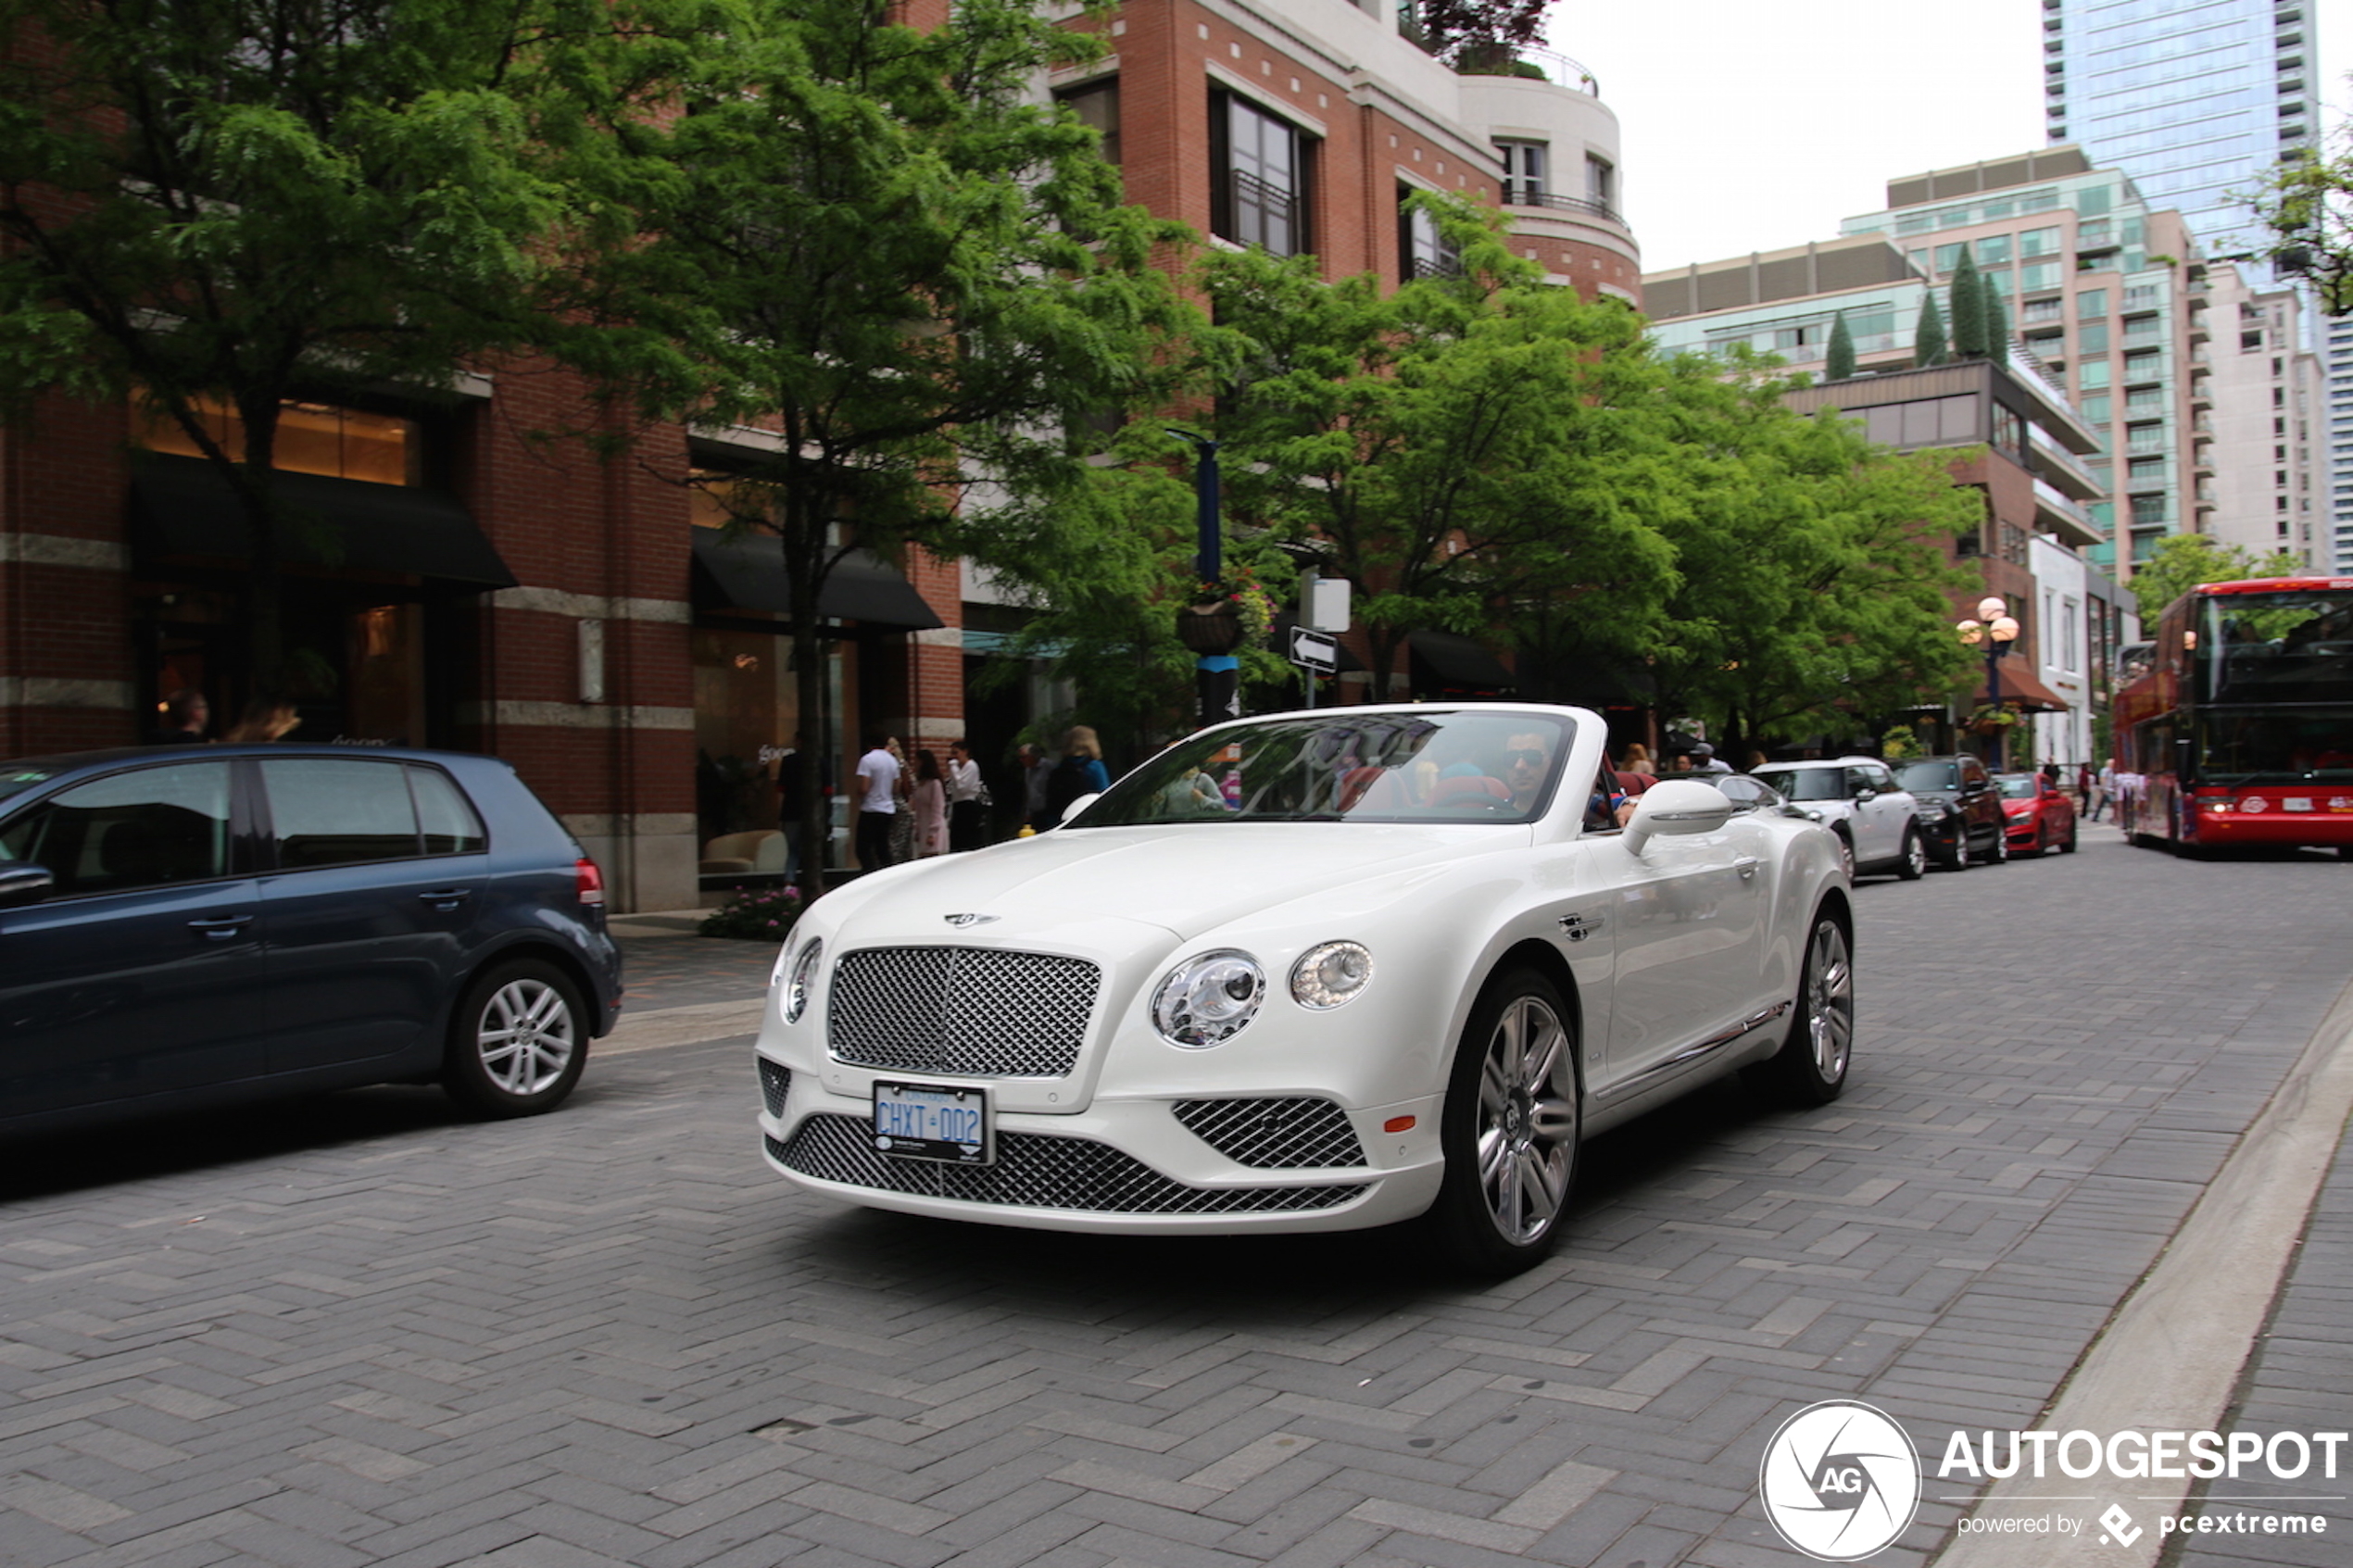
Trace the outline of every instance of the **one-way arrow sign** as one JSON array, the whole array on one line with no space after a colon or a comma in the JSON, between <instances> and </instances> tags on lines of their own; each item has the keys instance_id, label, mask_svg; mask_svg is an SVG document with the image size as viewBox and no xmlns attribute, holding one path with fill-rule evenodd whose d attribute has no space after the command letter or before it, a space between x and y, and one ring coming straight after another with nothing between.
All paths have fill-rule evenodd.
<instances>
[{"instance_id":1,"label":"one-way arrow sign","mask_svg":"<svg viewBox=\"0 0 2353 1568\"><path fill-rule=\"evenodd\" d=\"M1322 673L1333 673L1337 668L1339 646L1335 638L1303 627L1293 626L1290 634L1290 659L1291 662Z\"/></svg>"}]
</instances>

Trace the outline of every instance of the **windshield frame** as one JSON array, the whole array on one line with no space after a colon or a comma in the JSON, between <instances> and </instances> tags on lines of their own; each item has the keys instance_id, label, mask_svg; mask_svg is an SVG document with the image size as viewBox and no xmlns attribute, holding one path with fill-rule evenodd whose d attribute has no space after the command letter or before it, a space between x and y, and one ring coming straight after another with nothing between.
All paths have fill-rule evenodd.
<instances>
[{"instance_id":1,"label":"windshield frame","mask_svg":"<svg viewBox=\"0 0 2353 1568\"><path fill-rule=\"evenodd\" d=\"M1548 814L1559 794L1581 726L1571 713L1466 704L1457 708L1339 709L1278 715L1206 730L1184 738L1117 780L1063 828L1085 830L1118 827L1294 823L1527 826ZM1551 738L1543 776L1522 804L1511 799L1513 741L1532 735ZM1265 759L1253 776L1252 756Z\"/></svg>"}]
</instances>

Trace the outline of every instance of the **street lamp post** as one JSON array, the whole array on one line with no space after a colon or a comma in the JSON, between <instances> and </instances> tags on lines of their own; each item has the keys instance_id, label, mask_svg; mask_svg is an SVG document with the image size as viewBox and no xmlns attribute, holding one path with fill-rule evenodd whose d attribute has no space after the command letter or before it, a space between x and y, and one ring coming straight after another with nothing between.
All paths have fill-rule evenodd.
<instances>
[{"instance_id":1,"label":"street lamp post","mask_svg":"<svg viewBox=\"0 0 2353 1568\"><path fill-rule=\"evenodd\" d=\"M1222 574L1218 442L1187 432L1169 428L1166 433L1195 445L1198 455L1195 478L1197 503L1197 573L1201 583L1218 583ZM1197 688L1200 725L1204 728L1239 716L1239 659L1232 652L1197 655Z\"/></svg>"},{"instance_id":2,"label":"street lamp post","mask_svg":"<svg viewBox=\"0 0 2353 1568\"><path fill-rule=\"evenodd\" d=\"M2020 629L2019 621L2007 614L2006 601L1998 596L1989 596L1980 602L1977 619L1965 619L1957 623L1957 631L1963 645L1973 647L1982 645L1987 674L1987 709L1997 715L2001 709L1999 662L2018 638ZM2006 736L1998 734L1994 738L1993 760L2000 766L2006 747Z\"/></svg>"}]
</instances>

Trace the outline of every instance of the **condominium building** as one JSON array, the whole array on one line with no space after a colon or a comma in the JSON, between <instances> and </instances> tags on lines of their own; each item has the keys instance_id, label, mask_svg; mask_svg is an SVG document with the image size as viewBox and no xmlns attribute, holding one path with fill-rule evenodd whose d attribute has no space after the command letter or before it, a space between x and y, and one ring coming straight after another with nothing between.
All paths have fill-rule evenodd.
<instances>
[{"instance_id":1,"label":"condominium building","mask_svg":"<svg viewBox=\"0 0 2353 1568\"><path fill-rule=\"evenodd\" d=\"M2123 575L2166 534L2202 526L2189 434L2213 404L2206 346L2207 274L2180 213L2153 207L2128 176L2093 165L2081 149L2068 146L1890 181L1885 209L1844 220L1844 235L1882 235L1931 281L1947 284L1965 247L1993 287L2023 346L2064 386L2082 420L2106 437L2088 467L2109 499L2093 503L2090 516L2104 538L2088 552L2095 564Z\"/></svg>"},{"instance_id":2,"label":"condominium building","mask_svg":"<svg viewBox=\"0 0 2353 1568\"><path fill-rule=\"evenodd\" d=\"M2047 140L2081 147L2097 165L2127 171L2152 207L2178 210L2212 256L2259 249L2242 194L2259 170L2316 140L2321 91L2316 33L2317 6L2310 0L2043 0Z\"/></svg>"},{"instance_id":3,"label":"condominium building","mask_svg":"<svg viewBox=\"0 0 2353 1568\"><path fill-rule=\"evenodd\" d=\"M2217 328L2210 345L2214 395L2210 427L2196 430L2193 469L2202 499L2210 506L2203 532L2260 558L2287 550L2307 571L2331 571L2336 549L2329 515L2328 393L2322 356L2309 348L2305 293L2293 287L2254 285L2236 264L2212 264L2210 315Z\"/></svg>"},{"instance_id":4,"label":"condominium building","mask_svg":"<svg viewBox=\"0 0 2353 1568\"><path fill-rule=\"evenodd\" d=\"M2327 418L2332 478L2327 510L2334 549L2334 571L2353 574L2353 317L2338 317L2327 322Z\"/></svg>"}]
</instances>

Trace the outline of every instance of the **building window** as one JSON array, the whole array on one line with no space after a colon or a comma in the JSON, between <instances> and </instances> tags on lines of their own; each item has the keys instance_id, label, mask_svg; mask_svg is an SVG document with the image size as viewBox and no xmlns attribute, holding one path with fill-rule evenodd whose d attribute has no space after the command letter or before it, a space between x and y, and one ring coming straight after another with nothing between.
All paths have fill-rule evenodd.
<instances>
[{"instance_id":1,"label":"building window","mask_svg":"<svg viewBox=\"0 0 2353 1568\"><path fill-rule=\"evenodd\" d=\"M273 447L271 467L279 471L321 475L395 485L422 485L424 445L417 420L340 406L289 400L283 405ZM205 452L176 421L133 399L132 443L154 452L202 458ZM195 409L211 442L236 459L244 457L244 428L240 416L224 399L200 396Z\"/></svg>"},{"instance_id":2,"label":"building window","mask_svg":"<svg viewBox=\"0 0 2353 1568\"><path fill-rule=\"evenodd\" d=\"M2056 226L2027 231L2019 236L2019 255L2022 257L2030 257L2057 255L2060 250L2061 231Z\"/></svg>"},{"instance_id":3,"label":"building window","mask_svg":"<svg viewBox=\"0 0 2353 1568\"><path fill-rule=\"evenodd\" d=\"M2104 317L2108 314L2107 292L2104 288L2082 291L2076 297L2076 314L2079 320Z\"/></svg>"},{"instance_id":4,"label":"building window","mask_svg":"<svg viewBox=\"0 0 2353 1568\"><path fill-rule=\"evenodd\" d=\"M2109 328L2104 320L2080 323L2078 332L2079 352L2086 354L2106 353L2109 346Z\"/></svg>"},{"instance_id":5,"label":"building window","mask_svg":"<svg viewBox=\"0 0 2353 1568\"><path fill-rule=\"evenodd\" d=\"M1099 132L1102 158L1115 167L1122 162L1119 82L1115 77L1071 90L1059 95L1060 100L1079 120Z\"/></svg>"},{"instance_id":6,"label":"building window","mask_svg":"<svg viewBox=\"0 0 2353 1568\"><path fill-rule=\"evenodd\" d=\"M1219 236L1241 245L1258 245L1277 257L1302 254L1310 250L1308 182L1309 142L1297 129L1235 95L1221 94L1213 96L1213 128L1215 132L1213 230Z\"/></svg>"},{"instance_id":7,"label":"building window","mask_svg":"<svg viewBox=\"0 0 2353 1568\"><path fill-rule=\"evenodd\" d=\"M1614 211L1617 198L1615 168L1609 161L1590 154L1586 157L1587 184L1587 198L1598 207Z\"/></svg>"},{"instance_id":8,"label":"building window","mask_svg":"<svg viewBox=\"0 0 2353 1568\"><path fill-rule=\"evenodd\" d=\"M1408 205L1415 188L1399 185L1400 276L1404 280L1460 274L1460 253L1444 240L1432 215L1425 208Z\"/></svg>"},{"instance_id":9,"label":"building window","mask_svg":"<svg viewBox=\"0 0 2353 1568\"><path fill-rule=\"evenodd\" d=\"M1982 266L2007 263L2010 258L2010 236L2003 234L1982 236L1974 243L1973 257Z\"/></svg>"},{"instance_id":10,"label":"building window","mask_svg":"<svg viewBox=\"0 0 2353 1568\"><path fill-rule=\"evenodd\" d=\"M1548 144L1541 142L1499 141L1495 144L1503 167L1503 200L1506 206L1542 206L1548 191L1547 178Z\"/></svg>"}]
</instances>

